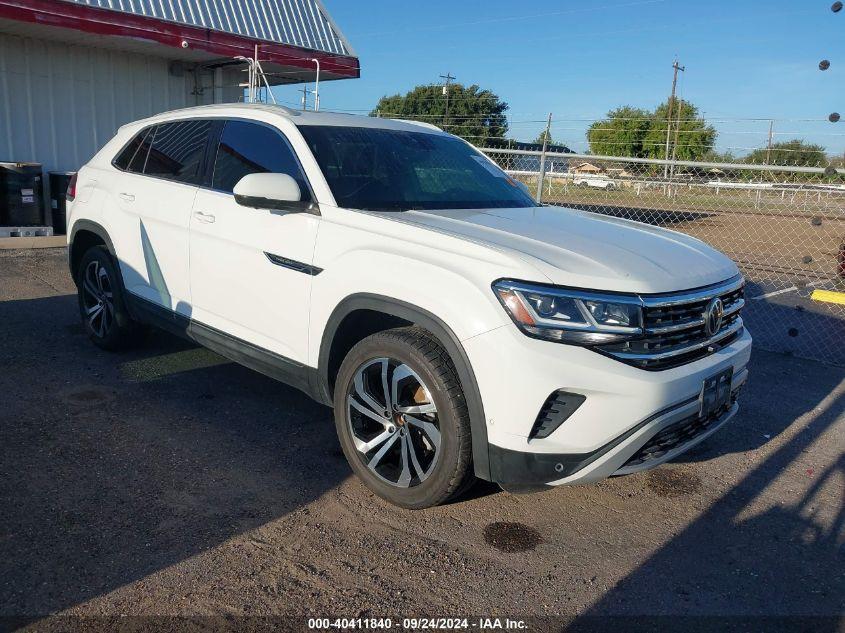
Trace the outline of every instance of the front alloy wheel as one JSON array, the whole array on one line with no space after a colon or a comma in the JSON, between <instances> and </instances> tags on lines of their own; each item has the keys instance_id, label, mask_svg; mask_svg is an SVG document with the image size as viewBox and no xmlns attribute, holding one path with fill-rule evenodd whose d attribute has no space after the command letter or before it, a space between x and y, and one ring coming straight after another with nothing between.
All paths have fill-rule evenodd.
<instances>
[{"instance_id":1,"label":"front alloy wheel","mask_svg":"<svg viewBox=\"0 0 845 633\"><path fill-rule=\"evenodd\" d=\"M427 479L436 467L441 439L436 406L424 381L407 365L396 359L383 357L367 361L356 371L347 395L349 429L357 452L369 470L386 483L403 488L417 485Z\"/></svg>"},{"instance_id":2,"label":"front alloy wheel","mask_svg":"<svg viewBox=\"0 0 845 633\"><path fill-rule=\"evenodd\" d=\"M380 332L367 337L352 348L341 364L334 385L335 422L342 449L354 472L375 493L394 504L411 509L420 509L440 504L468 488L474 480L471 461L471 433L466 401L452 359L430 332L418 327L404 327Z\"/></svg>"}]
</instances>

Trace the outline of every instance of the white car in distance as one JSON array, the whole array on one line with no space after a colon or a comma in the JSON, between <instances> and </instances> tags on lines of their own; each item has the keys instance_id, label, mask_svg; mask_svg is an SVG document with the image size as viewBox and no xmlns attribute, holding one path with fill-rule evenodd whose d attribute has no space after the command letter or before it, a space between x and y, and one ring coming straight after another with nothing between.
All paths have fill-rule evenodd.
<instances>
[{"instance_id":1,"label":"white car in distance","mask_svg":"<svg viewBox=\"0 0 845 633\"><path fill-rule=\"evenodd\" d=\"M295 111L277 106L230 104L170 112L124 126L78 173L69 186L69 262L86 331L94 344L111 351L139 343L145 324L167 329L294 387L334 409L336 431L351 468L377 495L405 508L424 508L453 498L481 477L512 491L588 482L655 467L708 437L736 414L738 391L747 378L751 339L742 322L744 281L733 261L693 237L631 221L570 209L539 205L475 147L430 125L368 117Z\"/></svg>"},{"instance_id":2,"label":"white car in distance","mask_svg":"<svg viewBox=\"0 0 845 633\"><path fill-rule=\"evenodd\" d=\"M599 176L576 176L573 180L573 186L588 188L586 187L608 190L614 190L618 188L617 182L607 177Z\"/></svg>"}]
</instances>

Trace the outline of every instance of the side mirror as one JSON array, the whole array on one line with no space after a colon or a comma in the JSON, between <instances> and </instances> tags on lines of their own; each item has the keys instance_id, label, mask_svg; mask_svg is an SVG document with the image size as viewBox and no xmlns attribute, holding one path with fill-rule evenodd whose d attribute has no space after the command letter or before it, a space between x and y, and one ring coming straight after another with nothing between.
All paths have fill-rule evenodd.
<instances>
[{"instance_id":1,"label":"side mirror","mask_svg":"<svg viewBox=\"0 0 845 633\"><path fill-rule=\"evenodd\" d=\"M233 192L236 203L247 207L263 209L275 209L296 212L308 211L312 205L308 202L303 202L301 189L296 181L290 175L282 173L253 173L245 176L235 185Z\"/></svg>"}]
</instances>

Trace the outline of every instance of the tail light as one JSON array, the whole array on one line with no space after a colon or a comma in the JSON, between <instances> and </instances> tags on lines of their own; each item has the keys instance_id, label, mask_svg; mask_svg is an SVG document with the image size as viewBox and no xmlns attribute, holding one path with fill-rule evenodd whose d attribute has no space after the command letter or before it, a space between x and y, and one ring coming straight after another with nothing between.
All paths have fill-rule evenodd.
<instances>
[{"instance_id":1,"label":"tail light","mask_svg":"<svg viewBox=\"0 0 845 633\"><path fill-rule=\"evenodd\" d=\"M72 201L76 198L77 175L75 172L69 179L66 194L66 201Z\"/></svg>"}]
</instances>

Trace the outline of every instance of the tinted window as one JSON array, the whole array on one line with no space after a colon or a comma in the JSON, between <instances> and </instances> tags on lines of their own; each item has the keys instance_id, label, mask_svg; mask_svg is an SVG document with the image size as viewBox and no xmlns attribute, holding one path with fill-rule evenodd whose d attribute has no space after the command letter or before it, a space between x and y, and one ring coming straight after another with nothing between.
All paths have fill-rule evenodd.
<instances>
[{"instance_id":1,"label":"tinted window","mask_svg":"<svg viewBox=\"0 0 845 633\"><path fill-rule=\"evenodd\" d=\"M127 169L128 171L136 173L142 173L147 159L155 128L149 128L141 134L143 136L138 148L131 160Z\"/></svg>"},{"instance_id":2,"label":"tinted window","mask_svg":"<svg viewBox=\"0 0 845 633\"><path fill-rule=\"evenodd\" d=\"M303 201L311 201L310 191L297 159L292 149L280 133L266 126L242 121L228 121L225 125L216 154L212 185L214 189L231 192L236 184L243 176L253 173L285 173L294 178L300 186Z\"/></svg>"},{"instance_id":3,"label":"tinted window","mask_svg":"<svg viewBox=\"0 0 845 633\"><path fill-rule=\"evenodd\" d=\"M300 130L308 143L339 205L351 208L378 210L505 208L512 207L532 207L536 204L512 178L463 141L448 135L385 129L332 126L300 126Z\"/></svg>"},{"instance_id":4,"label":"tinted window","mask_svg":"<svg viewBox=\"0 0 845 633\"><path fill-rule=\"evenodd\" d=\"M113 162L114 166L122 170L126 170L128 166L141 144L148 130L143 130L132 139L116 157Z\"/></svg>"},{"instance_id":5,"label":"tinted window","mask_svg":"<svg viewBox=\"0 0 845 633\"><path fill-rule=\"evenodd\" d=\"M113 162L114 166L122 170L129 170L130 166L139 154L139 150L143 146L145 150L140 152L143 156L137 159L133 166L140 166L135 171L141 172L143 168L144 159L149 148L148 145L144 146L143 145L145 139L152 128L147 128L138 133L123 149L115 158Z\"/></svg>"},{"instance_id":6,"label":"tinted window","mask_svg":"<svg viewBox=\"0 0 845 633\"><path fill-rule=\"evenodd\" d=\"M190 120L159 125L156 128L143 174L196 184L211 127L211 121Z\"/></svg>"}]
</instances>

